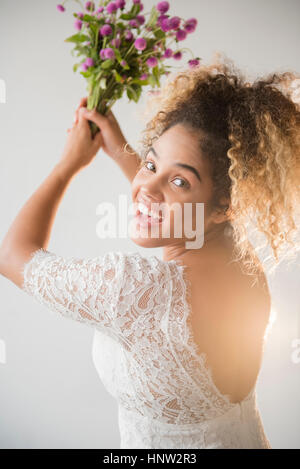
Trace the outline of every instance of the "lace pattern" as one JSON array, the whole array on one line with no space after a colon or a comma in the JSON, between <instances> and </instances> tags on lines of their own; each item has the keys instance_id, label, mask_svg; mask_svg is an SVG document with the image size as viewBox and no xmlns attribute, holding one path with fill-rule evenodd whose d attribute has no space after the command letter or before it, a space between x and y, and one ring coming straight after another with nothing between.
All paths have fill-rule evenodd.
<instances>
[{"instance_id":1,"label":"lace pattern","mask_svg":"<svg viewBox=\"0 0 300 469\"><path fill-rule=\"evenodd\" d=\"M138 253L113 251L91 259L65 258L40 248L23 267L24 280L23 289L40 303L52 310L70 319L82 322L94 329L93 358L96 369L106 388L117 400L120 411L120 427L122 447L168 447L196 447L249 445L253 447L266 447L266 441L256 404L255 394L251 393L240 403L231 403L228 396L222 394L215 385L204 353L200 353L194 341L190 321L190 286L183 267L176 261L165 262L154 256L147 258Z\"/></svg>"}]
</instances>

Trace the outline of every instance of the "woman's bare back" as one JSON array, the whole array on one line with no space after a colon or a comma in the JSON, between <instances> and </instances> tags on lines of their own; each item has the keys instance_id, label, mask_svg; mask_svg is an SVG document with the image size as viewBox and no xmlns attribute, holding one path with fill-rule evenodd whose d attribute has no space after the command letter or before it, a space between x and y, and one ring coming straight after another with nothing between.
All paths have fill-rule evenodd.
<instances>
[{"instance_id":1,"label":"woman's bare back","mask_svg":"<svg viewBox=\"0 0 300 469\"><path fill-rule=\"evenodd\" d=\"M265 332L268 324L271 306L271 300L265 275L262 270L257 279L257 284L253 286L253 277L243 274L237 263L227 266L223 265L207 268L192 266L186 268L186 277L190 284L190 296L189 300L191 312L190 320L193 337L199 353L205 352L207 356L207 365L211 370L214 383L221 393L230 397L231 403L240 402L248 395L255 384L261 365Z\"/></svg>"}]
</instances>

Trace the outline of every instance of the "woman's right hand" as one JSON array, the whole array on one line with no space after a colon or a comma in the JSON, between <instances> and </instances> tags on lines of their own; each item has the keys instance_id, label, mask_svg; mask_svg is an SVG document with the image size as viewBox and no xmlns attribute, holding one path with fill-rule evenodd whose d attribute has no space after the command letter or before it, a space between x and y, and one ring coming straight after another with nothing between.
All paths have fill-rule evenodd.
<instances>
[{"instance_id":1,"label":"woman's right hand","mask_svg":"<svg viewBox=\"0 0 300 469\"><path fill-rule=\"evenodd\" d=\"M114 115L110 109L105 117L95 110L91 111L86 110L86 114L84 117L93 122L98 126L102 134L103 139L103 143L101 146L105 153L112 158L117 158L124 152L124 148L127 142ZM75 112L74 122L78 122L80 108L87 106L87 97L82 98L78 107Z\"/></svg>"}]
</instances>

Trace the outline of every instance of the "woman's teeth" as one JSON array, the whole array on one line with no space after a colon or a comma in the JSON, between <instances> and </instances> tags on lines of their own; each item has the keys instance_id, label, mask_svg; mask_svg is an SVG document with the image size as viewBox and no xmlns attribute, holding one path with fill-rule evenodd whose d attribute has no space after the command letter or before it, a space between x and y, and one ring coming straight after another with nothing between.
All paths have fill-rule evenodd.
<instances>
[{"instance_id":1,"label":"woman's teeth","mask_svg":"<svg viewBox=\"0 0 300 469\"><path fill-rule=\"evenodd\" d=\"M144 204L140 203L138 203L138 208L139 212L140 212L147 216L155 219L160 220L163 218L159 216L160 215L154 213L147 208Z\"/></svg>"}]
</instances>

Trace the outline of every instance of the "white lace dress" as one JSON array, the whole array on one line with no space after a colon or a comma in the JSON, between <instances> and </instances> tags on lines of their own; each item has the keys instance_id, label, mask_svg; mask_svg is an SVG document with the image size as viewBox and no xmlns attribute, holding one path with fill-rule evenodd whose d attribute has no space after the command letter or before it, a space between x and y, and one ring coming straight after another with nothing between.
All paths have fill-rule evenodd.
<instances>
[{"instance_id":1,"label":"white lace dress","mask_svg":"<svg viewBox=\"0 0 300 469\"><path fill-rule=\"evenodd\" d=\"M117 400L121 443L119 448L178 449L206 449L210 448L223 449L271 449L270 444L265 434L256 399L256 385L242 402L233 404L227 395L222 394L214 384L211 371L206 362L206 354L199 352L191 330L189 301L190 287L185 275L184 266L177 261L163 261L155 256L145 257L136 252L123 253L118 251L111 251L102 256L86 259L62 257L40 248L32 254L31 258L23 267L24 280L23 289L40 303L66 317L86 324L94 328L93 359L95 367L107 390Z\"/></svg>"}]
</instances>

